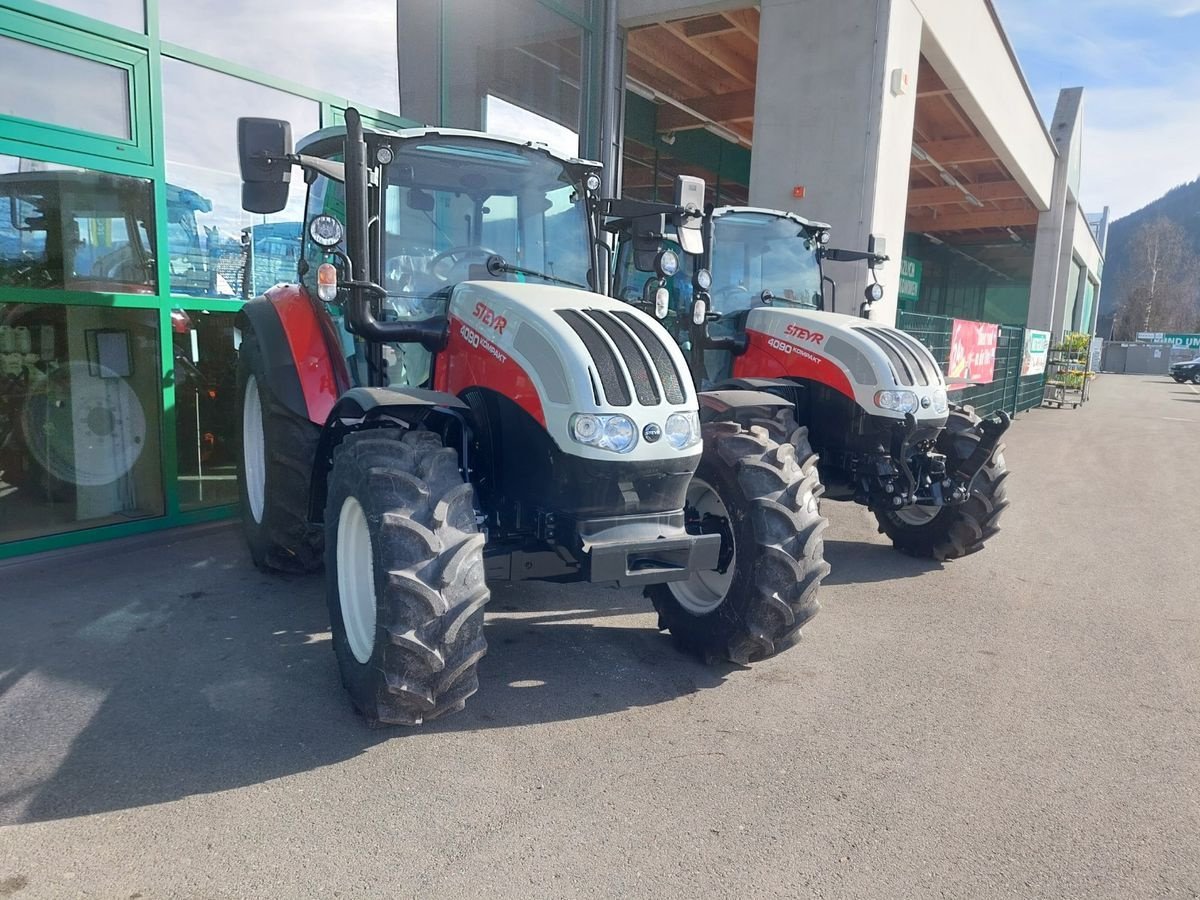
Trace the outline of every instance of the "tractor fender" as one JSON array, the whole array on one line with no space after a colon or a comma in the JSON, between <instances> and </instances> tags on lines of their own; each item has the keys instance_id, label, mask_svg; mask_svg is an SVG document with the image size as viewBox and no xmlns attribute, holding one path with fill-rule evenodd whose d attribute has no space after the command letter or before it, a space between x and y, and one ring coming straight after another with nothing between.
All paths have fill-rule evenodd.
<instances>
[{"instance_id":1,"label":"tractor fender","mask_svg":"<svg viewBox=\"0 0 1200 900\"><path fill-rule=\"evenodd\" d=\"M246 302L237 314L236 325L242 332L249 326L256 336L266 365L268 384L273 393L288 410L317 424L324 423L342 391L350 382L345 360L339 352L331 352L333 323L326 317L324 321L303 287L296 285L278 285L262 296Z\"/></svg>"},{"instance_id":2,"label":"tractor fender","mask_svg":"<svg viewBox=\"0 0 1200 900\"><path fill-rule=\"evenodd\" d=\"M309 493L309 520L319 524L323 519L329 473L332 468L334 451L348 434L368 429L394 427L411 428L433 417L451 417L465 424L470 412L468 405L453 395L442 391L408 388L356 387L343 394L332 407L325 421L315 455Z\"/></svg>"},{"instance_id":3,"label":"tractor fender","mask_svg":"<svg viewBox=\"0 0 1200 900\"><path fill-rule=\"evenodd\" d=\"M699 392L697 396L699 404L699 414L702 422L723 421L735 420L744 416L747 412L757 410L771 414L779 408L794 406L792 401L760 389L751 389L739 387L725 388Z\"/></svg>"}]
</instances>

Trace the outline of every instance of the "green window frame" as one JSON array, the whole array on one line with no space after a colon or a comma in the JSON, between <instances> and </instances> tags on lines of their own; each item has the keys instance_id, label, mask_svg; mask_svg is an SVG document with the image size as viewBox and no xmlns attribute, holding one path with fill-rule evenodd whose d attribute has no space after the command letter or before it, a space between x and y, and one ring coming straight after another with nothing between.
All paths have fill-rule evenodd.
<instances>
[{"instance_id":1,"label":"green window frame","mask_svg":"<svg viewBox=\"0 0 1200 900\"><path fill-rule=\"evenodd\" d=\"M101 135L54 124L17 117L0 116L7 141L24 146L16 155L43 156L46 148L126 161L135 164L153 163L152 141L150 60L147 48L85 33L74 28L0 7L0 35L124 70L127 78L130 113L130 139Z\"/></svg>"}]
</instances>

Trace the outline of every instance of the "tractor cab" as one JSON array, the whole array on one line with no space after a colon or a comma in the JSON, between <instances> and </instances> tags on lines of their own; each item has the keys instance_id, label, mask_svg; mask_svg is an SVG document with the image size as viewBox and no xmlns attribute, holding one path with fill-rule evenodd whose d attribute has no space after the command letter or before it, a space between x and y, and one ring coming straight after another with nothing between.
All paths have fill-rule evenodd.
<instances>
[{"instance_id":1,"label":"tractor cab","mask_svg":"<svg viewBox=\"0 0 1200 900\"><path fill-rule=\"evenodd\" d=\"M378 164L367 184L369 225L365 277L382 289L376 300L378 324L404 337L403 326L445 318L456 287L465 282L500 282L558 286L590 291L596 275L592 208L599 182L595 163L559 156L541 145L444 129L414 129L391 133L366 133L367 156ZM344 340L353 384L416 387L429 386L433 375L430 335L416 335L423 340L384 340L378 349L360 331L352 340L344 324L348 311L344 294L329 307ZM309 189L301 280L317 295L322 264L330 261L346 280L345 259L331 255L315 229L337 227L346 217L345 182L326 174L315 174ZM326 129L300 143L299 152L336 161L345 138L344 129ZM493 317L484 327L503 330L504 322Z\"/></svg>"}]
</instances>

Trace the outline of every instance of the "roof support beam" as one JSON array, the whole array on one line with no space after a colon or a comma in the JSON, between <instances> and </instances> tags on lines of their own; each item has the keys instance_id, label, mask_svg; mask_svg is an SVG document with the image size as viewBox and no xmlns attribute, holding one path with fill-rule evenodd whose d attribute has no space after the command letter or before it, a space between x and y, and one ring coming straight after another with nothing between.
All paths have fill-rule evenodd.
<instances>
[{"instance_id":1,"label":"roof support beam","mask_svg":"<svg viewBox=\"0 0 1200 900\"><path fill-rule=\"evenodd\" d=\"M980 137L973 137L936 141L919 142L918 146L933 160L945 166L963 163L987 161L999 158L997 153L988 145L987 141ZM923 164L921 160L914 158L913 166L919 166Z\"/></svg>"},{"instance_id":2,"label":"roof support beam","mask_svg":"<svg viewBox=\"0 0 1200 900\"><path fill-rule=\"evenodd\" d=\"M687 105L713 120L724 123L753 118L755 90L744 90L706 98L698 98L687 101ZM662 106L658 114L658 130L663 131L684 130L704 127L704 123L697 120L683 111L669 106Z\"/></svg>"},{"instance_id":3,"label":"roof support beam","mask_svg":"<svg viewBox=\"0 0 1200 900\"><path fill-rule=\"evenodd\" d=\"M1036 225L1039 217L1038 210L1031 208L1021 210L988 210L937 216L926 215L914 216L910 215L906 222L905 231L917 233L960 231L969 230L1028 226Z\"/></svg>"},{"instance_id":4,"label":"roof support beam","mask_svg":"<svg viewBox=\"0 0 1200 900\"><path fill-rule=\"evenodd\" d=\"M953 186L940 186L927 188L914 188L909 191L908 200L908 208L931 206L937 206L963 203L965 199L963 191ZM1010 180L997 182L977 183L963 182L963 186L974 196L981 201L1013 200L1026 198L1025 192L1017 182Z\"/></svg>"}]
</instances>

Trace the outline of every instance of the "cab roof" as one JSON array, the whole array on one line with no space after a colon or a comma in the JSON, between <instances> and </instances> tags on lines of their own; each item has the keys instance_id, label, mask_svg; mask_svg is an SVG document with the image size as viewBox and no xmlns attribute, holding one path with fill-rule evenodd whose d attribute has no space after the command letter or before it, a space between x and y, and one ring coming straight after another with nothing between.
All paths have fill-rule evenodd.
<instances>
[{"instance_id":1,"label":"cab roof","mask_svg":"<svg viewBox=\"0 0 1200 900\"><path fill-rule=\"evenodd\" d=\"M430 127L390 130L370 128L363 126L365 139L382 138L390 141L427 139L431 137L464 138L484 140L537 150L568 165L585 168L602 169L602 163L560 153L542 142L470 130L439 127ZM297 143L296 152L300 153L316 148L325 143L343 139L346 133L346 126L331 126L309 134Z\"/></svg>"},{"instance_id":2,"label":"cab roof","mask_svg":"<svg viewBox=\"0 0 1200 900\"><path fill-rule=\"evenodd\" d=\"M750 213L768 215L789 219L804 227L816 230L830 230L831 226L827 223L806 219L794 213L782 210L745 206L727 206L715 208L712 212L713 219L724 215L738 213Z\"/></svg>"}]
</instances>

